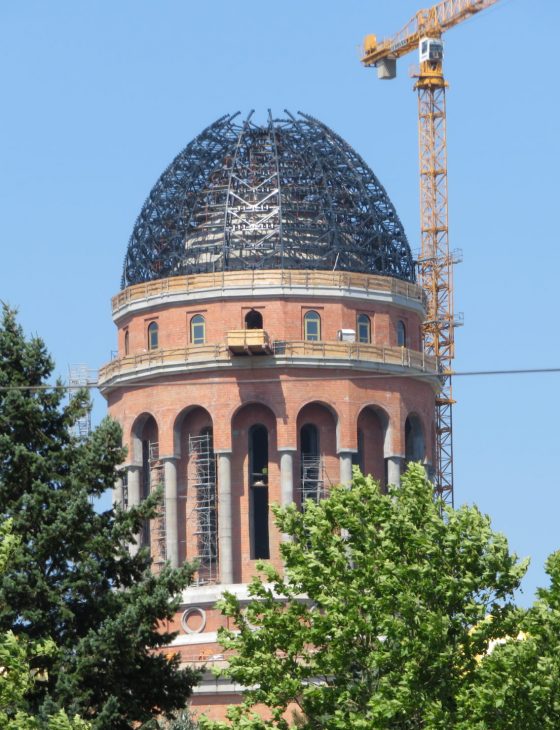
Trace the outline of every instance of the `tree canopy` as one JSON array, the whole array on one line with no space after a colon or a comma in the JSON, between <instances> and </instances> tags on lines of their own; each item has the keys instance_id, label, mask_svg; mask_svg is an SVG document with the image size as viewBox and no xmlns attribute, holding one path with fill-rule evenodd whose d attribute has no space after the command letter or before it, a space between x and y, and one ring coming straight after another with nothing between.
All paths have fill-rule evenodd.
<instances>
[{"instance_id":1,"label":"tree canopy","mask_svg":"<svg viewBox=\"0 0 560 730\"><path fill-rule=\"evenodd\" d=\"M519 611L515 628L508 637L486 654L480 662L475 683L464 688L461 699L463 723L460 730L507 730L515 728L526 730L556 730L560 725L560 551L549 557L546 568L551 580L549 588L538 590L538 598L528 611Z\"/></svg>"},{"instance_id":2,"label":"tree canopy","mask_svg":"<svg viewBox=\"0 0 560 730\"><path fill-rule=\"evenodd\" d=\"M178 660L157 651L174 637L162 630L162 622L173 616L181 591L187 586L192 571L188 564L179 569L164 568L158 576L150 572L150 556L145 548L132 555L128 548L144 521L155 513L156 498L149 498L140 506L125 512L117 506L98 514L91 502L113 486L118 467L125 459L119 425L107 418L84 442L72 437L71 427L90 404L84 391L64 406L65 389L48 385L54 366L40 338L26 339L12 311L4 305L0 329L0 520L11 519L12 529L21 546L0 578L0 630L33 642L52 640L58 651L35 655L31 667L45 673L46 681L31 684L25 697L35 715L54 715L61 707L90 721L93 728L122 730L152 724L156 715L170 716L184 706L197 675L179 667Z\"/></svg>"},{"instance_id":3,"label":"tree canopy","mask_svg":"<svg viewBox=\"0 0 560 730\"><path fill-rule=\"evenodd\" d=\"M230 708L229 718L234 728L377 729L460 728L464 716L461 698L467 688L476 684L481 661L492 641L511 635L517 617L512 597L527 567L510 552L505 537L493 531L489 519L473 507L449 510L434 501L433 491L420 464L411 464L400 485L384 493L372 478L355 473L351 488L335 487L321 503L307 502L302 512L294 505L274 510L279 529L291 538L280 547L286 567L283 575L262 563L263 577L254 578L249 589L253 600L245 608L229 593L221 601L221 610L234 621L237 631L221 629L220 640L229 652L228 678L247 688L242 705ZM231 726L203 720L205 730ZM265 708L265 720L255 714L255 707Z\"/></svg>"},{"instance_id":4,"label":"tree canopy","mask_svg":"<svg viewBox=\"0 0 560 730\"><path fill-rule=\"evenodd\" d=\"M15 635L11 630L0 634L0 727L11 730L89 730L90 725L76 717L70 720L64 710L58 710L55 715L47 718L41 724L37 716L29 714L26 696L30 688L40 677L30 669L30 657L50 655L56 652L56 647L51 639L33 643ZM8 520L0 525L0 575L4 574L20 546L20 541L12 533L12 521Z\"/></svg>"}]
</instances>

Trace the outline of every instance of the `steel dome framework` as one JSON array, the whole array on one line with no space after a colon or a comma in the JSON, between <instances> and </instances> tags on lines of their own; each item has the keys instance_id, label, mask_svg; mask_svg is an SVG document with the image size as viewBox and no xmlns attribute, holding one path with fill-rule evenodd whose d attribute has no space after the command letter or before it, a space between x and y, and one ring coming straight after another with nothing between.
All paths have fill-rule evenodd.
<instances>
[{"instance_id":1,"label":"steel dome framework","mask_svg":"<svg viewBox=\"0 0 560 730\"><path fill-rule=\"evenodd\" d=\"M160 177L142 208L130 239L123 268L122 287L155 279L187 274L227 270L260 269L307 269L340 270L386 275L412 281L415 277L414 263L402 224L384 188L362 158L340 137L315 118L301 113L296 118L287 112L287 118L278 120L269 115L268 124L259 127L251 121L251 114L242 122L237 121L239 114L224 116L208 127L178 155Z\"/></svg>"}]
</instances>

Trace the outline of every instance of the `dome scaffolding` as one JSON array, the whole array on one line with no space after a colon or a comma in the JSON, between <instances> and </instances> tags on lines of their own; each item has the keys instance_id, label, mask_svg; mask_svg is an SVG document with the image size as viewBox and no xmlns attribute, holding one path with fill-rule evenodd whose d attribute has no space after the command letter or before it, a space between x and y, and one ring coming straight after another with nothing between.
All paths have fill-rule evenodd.
<instances>
[{"instance_id":1,"label":"dome scaffolding","mask_svg":"<svg viewBox=\"0 0 560 730\"><path fill-rule=\"evenodd\" d=\"M273 119L269 112L268 124L259 127L251 121L252 113L240 124L237 120L238 114L222 117L208 127L179 154L161 176L148 197L136 222L128 247L123 269L122 287L156 279L187 274L250 269L303 269L342 270L391 276L410 281L415 279L414 263L404 230L394 207L378 179L359 155L340 137L313 117L300 113L297 118L286 112L287 119Z\"/></svg>"}]
</instances>

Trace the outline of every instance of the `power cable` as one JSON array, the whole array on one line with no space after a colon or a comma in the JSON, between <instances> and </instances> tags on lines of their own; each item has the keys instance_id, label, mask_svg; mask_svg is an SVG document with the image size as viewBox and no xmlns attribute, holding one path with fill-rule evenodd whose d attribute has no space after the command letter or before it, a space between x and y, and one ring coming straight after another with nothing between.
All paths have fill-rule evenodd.
<instances>
[{"instance_id":1,"label":"power cable","mask_svg":"<svg viewBox=\"0 0 560 730\"><path fill-rule=\"evenodd\" d=\"M438 377L437 373L425 373L421 372L407 373L376 373L356 375L345 373L320 376L260 378L238 379L219 377L203 380L146 380L139 382L126 382L113 385L109 384L101 386L97 383L89 383L83 386L69 385L65 383L53 384L0 386L0 392L15 390L43 391L50 390L74 390L83 389L92 390L97 389L112 390L122 388L142 388L150 386L193 386L198 387L202 385L239 385L265 383L316 382L330 380L354 380L398 378L433 379ZM543 374L560 374L560 367L550 367L548 368L525 368L490 370L455 371L451 373L452 377L474 377Z\"/></svg>"}]
</instances>

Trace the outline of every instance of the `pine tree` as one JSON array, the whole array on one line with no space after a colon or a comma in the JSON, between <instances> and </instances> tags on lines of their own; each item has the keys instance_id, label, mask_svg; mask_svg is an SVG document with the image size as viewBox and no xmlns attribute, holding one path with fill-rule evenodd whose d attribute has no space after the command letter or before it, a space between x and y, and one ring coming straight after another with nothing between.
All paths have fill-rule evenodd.
<instances>
[{"instance_id":1,"label":"pine tree","mask_svg":"<svg viewBox=\"0 0 560 730\"><path fill-rule=\"evenodd\" d=\"M16 636L12 631L0 633L0 727L12 730L90 730L90 725L77 717L70 719L64 711L60 710L53 716L43 721L28 712L26 697L32 685L43 678L31 670L29 658L54 654L57 649L51 639L38 642L29 642L20 636ZM12 533L11 520L0 524L0 575L4 574L20 547L20 542Z\"/></svg>"},{"instance_id":2,"label":"pine tree","mask_svg":"<svg viewBox=\"0 0 560 730\"><path fill-rule=\"evenodd\" d=\"M12 631L32 641L51 639L60 650L53 656L37 657L37 669L44 670L47 681L36 683L28 699L37 714L52 715L59 707L92 721L92 727L101 730L154 726L154 716L169 716L184 706L197 675L178 667L178 660L157 651L174 637L162 630L162 622L172 617L180 594L188 583L193 569L187 565L179 569L164 568L158 576L150 572L150 557L144 548L132 556L127 547L156 508L156 498L148 498L143 504L124 513L118 506L98 514L91 502L113 486L118 465L125 461L119 425L107 418L84 442L72 437L70 428L89 406L88 395L82 391L66 406L64 388L47 386L54 365L39 337L26 340L13 311L4 305L0 331L0 520L11 519L13 532L22 543L16 559L0 578L0 631Z\"/></svg>"}]
</instances>

